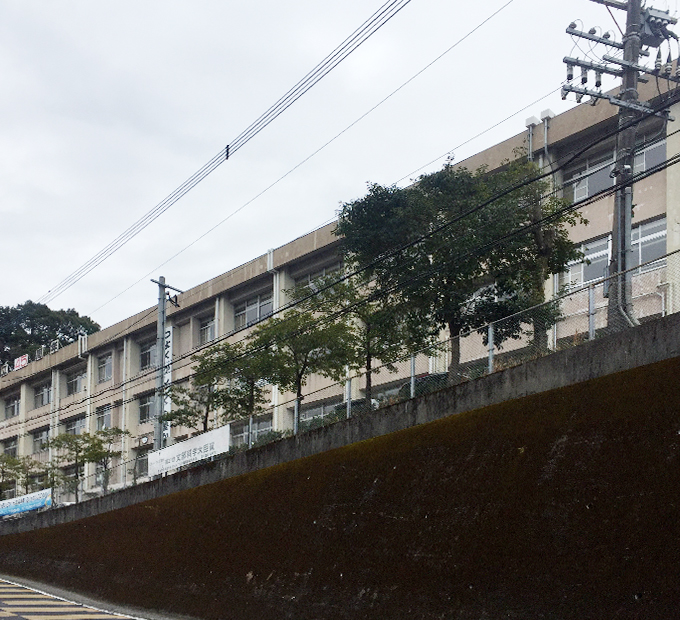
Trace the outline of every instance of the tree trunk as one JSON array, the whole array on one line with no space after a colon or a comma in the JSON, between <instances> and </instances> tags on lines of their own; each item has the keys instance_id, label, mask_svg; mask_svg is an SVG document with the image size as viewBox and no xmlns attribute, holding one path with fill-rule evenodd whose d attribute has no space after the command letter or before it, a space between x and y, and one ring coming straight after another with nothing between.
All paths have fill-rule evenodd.
<instances>
[{"instance_id":1,"label":"tree trunk","mask_svg":"<svg viewBox=\"0 0 680 620\"><path fill-rule=\"evenodd\" d=\"M448 371L448 385L456 385L462 382L463 378L461 373L460 352L460 326L450 321L448 325L450 337L449 335L450 352L451 356Z\"/></svg>"}]
</instances>

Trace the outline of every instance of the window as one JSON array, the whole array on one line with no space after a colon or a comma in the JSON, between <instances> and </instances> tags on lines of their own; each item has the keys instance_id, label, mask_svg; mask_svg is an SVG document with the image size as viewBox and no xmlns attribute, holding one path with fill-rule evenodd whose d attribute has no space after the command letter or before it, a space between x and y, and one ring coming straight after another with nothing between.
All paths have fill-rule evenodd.
<instances>
[{"instance_id":1,"label":"window","mask_svg":"<svg viewBox=\"0 0 680 620\"><path fill-rule=\"evenodd\" d=\"M144 452L139 453L135 459L135 470L134 475L138 477L148 476L148 455L149 451L145 450Z\"/></svg>"},{"instance_id":2,"label":"window","mask_svg":"<svg viewBox=\"0 0 680 620\"><path fill-rule=\"evenodd\" d=\"M67 389L67 395L72 395L81 392L84 388L86 384L86 369L81 369L68 374L67 375L66 383Z\"/></svg>"},{"instance_id":3,"label":"window","mask_svg":"<svg viewBox=\"0 0 680 620\"><path fill-rule=\"evenodd\" d=\"M81 416L76 418L66 421L65 426L65 434L76 435L82 434L85 430L85 416Z\"/></svg>"},{"instance_id":4,"label":"window","mask_svg":"<svg viewBox=\"0 0 680 620\"><path fill-rule=\"evenodd\" d=\"M18 440L17 437L13 437L2 442L3 448L3 452L4 454L12 457L16 457L17 455Z\"/></svg>"},{"instance_id":5,"label":"window","mask_svg":"<svg viewBox=\"0 0 680 620\"><path fill-rule=\"evenodd\" d=\"M155 394L150 394L139 397L139 423L142 424L153 420L155 416Z\"/></svg>"},{"instance_id":6,"label":"window","mask_svg":"<svg viewBox=\"0 0 680 620\"><path fill-rule=\"evenodd\" d=\"M200 322L199 335L199 344L205 344L215 339L215 322L213 317L203 318Z\"/></svg>"},{"instance_id":7,"label":"window","mask_svg":"<svg viewBox=\"0 0 680 620\"><path fill-rule=\"evenodd\" d=\"M109 404L96 408L96 427L97 431L111 428L111 416L112 406Z\"/></svg>"},{"instance_id":8,"label":"window","mask_svg":"<svg viewBox=\"0 0 680 620\"><path fill-rule=\"evenodd\" d=\"M231 445L235 447L249 444L249 421L247 420L237 424L232 424L231 429ZM258 438L272 430L272 416L269 415L258 419L254 418L252 425L252 443L256 442Z\"/></svg>"},{"instance_id":9,"label":"window","mask_svg":"<svg viewBox=\"0 0 680 620\"><path fill-rule=\"evenodd\" d=\"M251 325L260 320L265 318L271 314L273 309L272 294L273 293L269 292L264 294L253 297L235 306L235 322L234 320L235 329L239 329Z\"/></svg>"},{"instance_id":10,"label":"window","mask_svg":"<svg viewBox=\"0 0 680 620\"><path fill-rule=\"evenodd\" d=\"M5 420L19 415L20 403L20 395L15 395L17 396L12 396L5 400Z\"/></svg>"},{"instance_id":11,"label":"window","mask_svg":"<svg viewBox=\"0 0 680 620\"><path fill-rule=\"evenodd\" d=\"M567 270L561 274L559 280L560 286L565 286L578 287L605 276L607 267L610 261L609 235L592 241L582 245L580 249L584 255L584 261L570 264Z\"/></svg>"},{"instance_id":12,"label":"window","mask_svg":"<svg viewBox=\"0 0 680 620\"><path fill-rule=\"evenodd\" d=\"M666 254L666 217L654 221L641 224L633 228L631 232L631 241L632 259L629 268L634 268L644 263L649 263L638 269L643 272L659 268L665 265L665 259L661 259ZM580 247L585 257L582 262L572 263L564 273L560 274L559 282L561 286L580 287L603 277L611 259L610 236L606 236L589 242Z\"/></svg>"},{"instance_id":13,"label":"window","mask_svg":"<svg viewBox=\"0 0 680 620\"><path fill-rule=\"evenodd\" d=\"M336 263L320 269L295 278L295 286L305 286L318 279L340 271L342 266L340 262L336 262Z\"/></svg>"},{"instance_id":14,"label":"window","mask_svg":"<svg viewBox=\"0 0 680 620\"><path fill-rule=\"evenodd\" d=\"M664 163L666 159L666 142L664 141L654 144L636 153L634 159L634 174L638 174L644 172Z\"/></svg>"},{"instance_id":15,"label":"window","mask_svg":"<svg viewBox=\"0 0 680 620\"><path fill-rule=\"evenodd\" d=\"M33 441L33 454L38 453L43 451L46 449L46 445L49 438L49 428L47 427L42 429L35 431L31 433Z\"/></svg>"},{"instance_id":16,"label":"window","mask_svg":"<svg viewBox=\"0 0 680 620\"><path fill-rule=\"evenodd\" d=\"M49 381L39 385L34 388L34 408L39 408L48 404L51 402L51 382Z\"/></svg>"},{"instance_id":17,"label":"window","mask_svg":"<svg viewBox=\"0 0 680 620\"><path fill-rule=\"evenodd\" d=\"M564 198L572 202L578 202L614 185L614 180L610 175L614 161L613 151L606 151L587 158L565 169L563 189Z\"/></svg>"},{"instance_id":18,"label":"window","mask_svg":"<svg viewBox=\"0 0 680 620\"><path fill-rule=\"evenodd\" d=\"M662 218L654 221L642 224L632 230L631 242L633 255L630 267L636 267L644 263L650 263L639 268L643 272L664 266L666 264L665 259L661 260L657 260L666 254L666 218Z\"/></svg>"},{"instance_id":19,"label":"window","mask_svg":"<svg viewBox=\"0 0 680 620\"><path fill-rule=\"evenodd\" d=\"M143 370L155 367L157 363L156 356L156 340L150 341L140 345L140 369Z\"/></svg>"},{"instance_id":20,"label":"window","mask_svg":"<svg viewBox=\"0 0 680 620\"><path fill-rule=\"evenodd\" d=\"M112 378L112 355L113 354L109 353L105 355L98 358L98 382L100 383L108 381Z\"/></svg>"}]
</instances>

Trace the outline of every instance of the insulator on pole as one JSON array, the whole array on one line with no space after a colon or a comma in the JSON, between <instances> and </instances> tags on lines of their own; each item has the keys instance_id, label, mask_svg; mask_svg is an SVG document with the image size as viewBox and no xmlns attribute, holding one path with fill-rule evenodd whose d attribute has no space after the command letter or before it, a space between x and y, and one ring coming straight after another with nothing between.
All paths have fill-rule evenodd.
<instances>
[{"instance_id":1,"label":"insulator on pole","mask_svg":"<svg viewBox=\"0 0 680 620\"><path fill-rule=\"evenodd\" d=\"M574 65L572 64L567 64L567 81L570 82L574 79Z\"/></svg>"},{"instance_id":2,"label":"insulator on pole","mask_svg":"<svg viewBox=\"0 0 680 620\"><path fill-rule=\"evenodd\" d=\"M602 72L596 70L595 75L595 84L596 88L601 88L602 84Z\"/></svg>"},{"instance_id":3,"label":"insulator on pole","mask_svg":"<svg viewBox=\"0 0 680 620\"><path fill-rule=\"evenodd\" d=\"M583 84L587 84L588 80L588 69L585 67L581 67L581 83Z\"/></svg>"},{"instance_id":4,"label":"insulator on pole","mask_svg":"<svg viewBox=\"0 0 680 620\"><path fill-rule=\"evenodd\" d=\"M657 54L655 62L655 68L656 72L661 71L662 65L662 59L661 50L659 47Z\"/></svg>"}]
</instances>

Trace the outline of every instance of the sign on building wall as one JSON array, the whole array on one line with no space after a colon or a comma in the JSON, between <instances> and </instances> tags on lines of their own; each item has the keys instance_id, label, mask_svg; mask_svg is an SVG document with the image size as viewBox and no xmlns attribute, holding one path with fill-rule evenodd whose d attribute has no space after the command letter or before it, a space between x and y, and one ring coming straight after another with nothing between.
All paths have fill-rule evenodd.
<instances>
[{"instance_id":1,"label":"sign on building wall","mask_svg":"<svg viewBox=\"0 0 680 620\"><path fill-rule=\"evenodd\" d=\"M28 354L25 354L20 357L15 359L14 362L14 369L15 371L20 369L23 368L28 365L29 359L29 358Z\"/></svg>"},{"instance_id":2,"label":"sign on building wall","mask_svg":"<svg viewBox=\"0 0 680 620\"><path fill-rule=\"evenodd\" d=\"M168 391L172 384L172 362L173 340L173 326L167 326L164 335L164 348L162 354L161 362L163 366L163 393L162 414L168 414L171 412L172 402ZM167 441L170 436L170 422L163 422L163 438Z\"/></svg>"},{"instance_id":3,"label":"sign on building wall","mask_svg":"<svg viewBox=\"0 0 680 620\"><path fill-rule=\"evenodd\" d=\"M45 489L34 493L28 494L8 500L0 501L0 516L6 516L19 513L51 507L52 502L51 497L51 489Z\"/></svg>"},{"instance_id":4,"label":"sign on building wall","mask_svg":"<svg viewBox=\"0 0 680 620\"><path fill-rule=\"evenodd\" d=\"M149 453L148 462L148 474L153 476L173 470L200 460L211 457L229 451L229 424L165 448Z\"/></svg>"}]
</instances>

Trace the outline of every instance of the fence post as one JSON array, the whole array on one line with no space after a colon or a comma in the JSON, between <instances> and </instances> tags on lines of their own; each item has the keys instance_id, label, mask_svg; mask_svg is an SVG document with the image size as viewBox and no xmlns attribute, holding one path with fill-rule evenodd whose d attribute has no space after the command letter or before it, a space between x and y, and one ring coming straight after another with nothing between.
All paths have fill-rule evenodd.
<instances>
[{"instance_id":1,"label":"fence post","mask_svg":"<svg viewBox=\"0 0 680 620\"><path fill-rule=\"evenodd\" d=\"M411 355L410 374L410 397L413 398L415 397L415 389L416 383L415 379L416 359L415 353Z\"/></svg>"},{"instance_id":2,"label":"fence post","mask_svg":"<svg viewBox=\"0 0 680 620\"><path fill-rule=\"evenodd\" d=\"M252 448L253 443L252 439L253 425L253 416L251 415L249 416L248 437L248 448Z\"/></svg>"},{"instance_id":3,"label":"fence post","mask_svg":"<svg viewBox=\"0 0 680 620\"><path fill-rule=\"evenodd\" d=\"M298 435L299 417L299 400L296 396L294 407L294 435Z\"/></svg>"},{"instance_id":4,"label":"fence post","mask_svg":"<svg viewBox=\"0 0 680 620\"><path fill-rule=\"evenodd\" d=\"M347 419L351 418L352 406L352 400L351 387L352 379L348 376L346 383L346 415Z\"/></svg>"},{"instance_id":5,"label":"fence post","mask_svg":"<svg viewBox=\"0 0 680 620\"><path fill-rule=\"evenodd\" d=\"M490 323L488 326L488 373L490 374L494 372L494 324Z\"/></svg>"},{"instance_id":6,"label":"fence post","mask_svg":"<svg viewBox=\"0 0 680 620\"><path fill-rule=\"evenodd\" d=\"M589 340L593 340L595 337L595 317L596 311L595 306L595 302L594 285L590 283L589 288L589 328Z\"/></svg>"}]
</instances>

